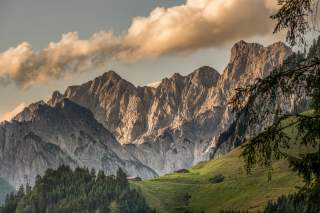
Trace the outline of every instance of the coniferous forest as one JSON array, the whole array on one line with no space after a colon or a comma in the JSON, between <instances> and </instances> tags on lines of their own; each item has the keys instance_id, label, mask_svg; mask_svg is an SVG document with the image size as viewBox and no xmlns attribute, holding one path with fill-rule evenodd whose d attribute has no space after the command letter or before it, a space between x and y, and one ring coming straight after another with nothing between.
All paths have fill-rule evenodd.
<instances>
[{"instance_id":1,"label":"coniferous forest","mask_svg":"<svg viewBox=\"0 0 320 213\"><path fill-rule=\"evenodd\" d=\"M28 185L20 187L17 193L12 193L7 196L4 206L0 208L0 213L10 213L14 212L25 213L41 213L45 212L50 213L60 212L58 213L78 212L89 213L93 212L97 213L118 212L134 212L138 213L149 212L153 212L147 205L142 195L138 190L130 188L126 175L120 168L115 176L107 176L102 172L98 171L97 175L95 170L91 170L80 168L73 170L65 166L61 166L56 170L48 169L43 177L38 176L34 188Z\"/></svg>"}]
</instances>

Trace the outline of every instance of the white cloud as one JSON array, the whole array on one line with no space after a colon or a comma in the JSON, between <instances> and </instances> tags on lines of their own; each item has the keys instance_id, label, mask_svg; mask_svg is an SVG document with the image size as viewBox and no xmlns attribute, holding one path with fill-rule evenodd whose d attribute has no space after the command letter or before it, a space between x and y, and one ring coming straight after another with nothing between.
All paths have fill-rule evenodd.
<instances>
[{"instance_id":1,"label":"white cloud","mask_svg":"<svg viewBox=\"0 0 320 213\"><path fill-rule=\"evenodd\" d=\"M183 54L192 52L202 48L217 47L234 41L272 33L273 24L269 17L274 12L276 0L187 0L185 4L169 8L156 8L146 17L135 17L126 35L116 36L110 32L99 32L86 40L80 39L76 32L65 33L59 42L50 42L48 47L39 51L34 51L29 43L25 42L0 54L0 83L15 83L21 87L27 87L39 82L45 82L51 79L59 79L70 73L82 72L105 66L111 60L119 60L123 62L133 62L145 58L151 58L169 54Z\"/></svg>"},{"instance_id":2,"label":"white cloud","mask_svg":"<svg viewBox=\"0 0 320 213\"><path fill-rule=\"evenodd\" d=\"M27 105L23 102L19 104L13 109L14 110L4 113L0 118L0 122L3 121L12 121L10 120L23 110L26 106Z\"/></svg>"}]
</instances>

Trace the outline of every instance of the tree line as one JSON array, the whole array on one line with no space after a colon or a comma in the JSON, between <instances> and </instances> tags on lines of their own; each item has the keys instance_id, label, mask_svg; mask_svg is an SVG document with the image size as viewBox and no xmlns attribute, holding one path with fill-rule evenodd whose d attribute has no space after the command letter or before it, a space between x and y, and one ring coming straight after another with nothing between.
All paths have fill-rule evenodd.
<instances>
[{"instance_id":1,"label":"tree line","mask_svg":"<svg viewBox=\"0 0 320 213\"><path fill-rule=\"evenodd\" d=\"M0 213L89 213L107 213L111 212L116 213L149 213L156 212L147 205L141 192L130 187L125 173L120 168L116 175L106 176L103 171L96 172L94 169L90 171L86 168L76 168L74 171L67 166L62 166L55 170L49 168L43 176L37 176L34 186L32 188L29 184L20 187L16 193L11 193L6 197L5 204L0 209Z\"/></svg>"}]
</instances>

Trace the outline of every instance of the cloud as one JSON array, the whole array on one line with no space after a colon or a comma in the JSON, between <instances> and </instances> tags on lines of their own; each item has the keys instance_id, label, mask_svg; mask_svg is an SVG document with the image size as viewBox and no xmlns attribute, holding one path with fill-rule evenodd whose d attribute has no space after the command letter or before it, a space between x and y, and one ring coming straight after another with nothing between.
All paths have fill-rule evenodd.
<instances>
[{"instance_id":1,"label":"cloud","mask_svg":"<svg viewBox=\"0 0 320 213\"><path fill-rule=\"evenodd\" d=\"M0 122L5 121L12 121L10 120L23 110L26 106L26 104L22 102L23 103L18 104L13 110L5 113L0 117Z\"/></svg>"},{"instance_id":2,"label":"cloud","mask_svg":"<svg viewBox=\"0 0 320 213\"><path fill-rule=\"evenodd\" d=\"M189 0L185 5L169 8L157 8L151 12L150 17L139 17L134 19L133 23L129 29L126 41L136 47L131 57L138 59L146 57L156 57L166 54L192 52L201 48L215 47L224 45L227 42L259 35L265 35L272 32L273 24L269 17L272 14L273 8L269 0Z\"/></svg>"},{"instance_id":3,"label":"cloud","mask_svg":"<svg viewBox=\"0 0 320 213\"><path fill-rule=\"evenodd\" d=\"M109 32L100 32L95 34L88 40L81 40L76 32L69 32L71 33L64 34L59 42L55 43L53 42L49 43L48 47L38 52L34 51L29 43L23 42L15 48L11 48L0 54L0 82L7 83L15 82L18 86L27 87L37 82L44 82L53 78L58 79L64 76L68 73L75 73L85 71L97 67L105 65L112 57L117 55L121 50L122 46L119 39L115 37Z\"/></svg>"},{"instance_id":4,"label":"cloud","mask_svg":"<svg viewBox=\"0 0 320 213\"><path fill-rule=\"evenodd\" d=\"M169 8L156 7L147 17L135 17L126 35L117 36L110 32L99 32L86 40L80 39L76 32L65 33L59 42L50 42L48 47L39 51L34 51L31 45L25 42L0 54L0 83L15 83L19 86L25 88L39 82L45 82L51 79L59 79L70 73L78 73L106 66L110 60L117 60L123 62L134 62L141 59L159 57L163 55L191 53L202 48L220 47L227 43L256 36L266 35L272 33L273 24L269 17L276 9L276 0L187 0L185 4Z\"/></svg>"}]
</instances>

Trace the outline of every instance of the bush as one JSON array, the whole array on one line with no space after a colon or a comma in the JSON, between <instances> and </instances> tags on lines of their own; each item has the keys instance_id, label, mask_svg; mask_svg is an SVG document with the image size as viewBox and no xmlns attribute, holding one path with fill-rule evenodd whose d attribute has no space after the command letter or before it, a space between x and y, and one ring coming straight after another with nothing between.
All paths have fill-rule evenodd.
<instances>
[{"instance_id":1,"label":"bush","mask_svg":"<svg viewBox=\"0 0 320 213\"><path fill-rule=\"evenodd\" d=\"M182 169L175 171L175 173L189 173L189 170L185 169Z\"/></svg>"},{"instance_id":2,"label":"bush","mask_svg":"<svg viewBox=\"0 0 320 213\"><path fill-rule=\"evenodd\" d=\"M224 181L225 177L221 174L220 174L218 175L217 175L209 179L209 182L212 183L220 183Z\"/></svg>"}]
</instances>

